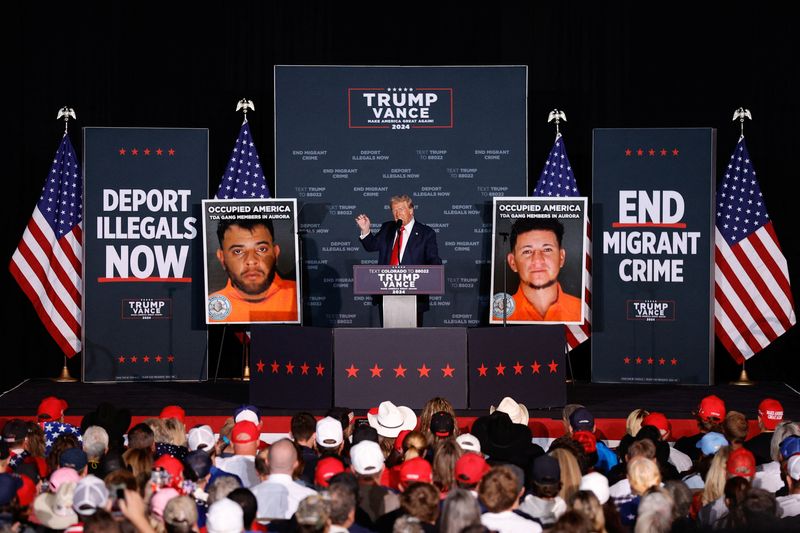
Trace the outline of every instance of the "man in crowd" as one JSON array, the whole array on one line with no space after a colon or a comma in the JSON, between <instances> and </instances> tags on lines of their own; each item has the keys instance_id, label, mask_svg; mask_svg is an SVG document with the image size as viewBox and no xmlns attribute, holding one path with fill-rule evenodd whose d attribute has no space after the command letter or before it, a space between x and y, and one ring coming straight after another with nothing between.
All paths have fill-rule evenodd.
<instances>
[{"instance_id":1,"label":"man in crowd","mask_svg":"<svg viewBox=\"0 0 800 533\"><path fill-rule=\"evenodd\" d=\"M238 476L246 488L254 487L259 481L259 477L255 467L255 455L258 450L259 432L256 425L248 420L244 420L235 424L232 433L232 441L234 449L234 455L230 457L216 457L216 466L224 471Z\"/></svg>"},{"instance_id":2,"label":"man in crowd","mask_svg":"<svg viewBox=\"0 0 800 533\"><path fill-rule=\"evenodd\" d=\"M745 442L745 447L751 451L755 457L758 465L772 461L770 450L771 441L776 427L783 419L784 412L782 404L773 398L766 398L758 405L758 422L760 433Z\"/></svg>"},{"instance_id":3,"label":"man in crowd","mask_svg":"<svg viewBox=\"0 0 800 533\"><path fill-rule=\"evenodd\" d=\"M301 501L306 497L317 493L312 489L304 486L292 480L292 475L298 464L298 458L294 443L288 439L281 439L273 444L268 450L267 455L269 474L266 480L253 487L252 490L258 502L258 518L291 518ZM269 497L277 492L273 489L280 488L286 489L287 504L284 517L269 516L270 512L266 509L270 507Z\"/></svg>"}]
</instances>

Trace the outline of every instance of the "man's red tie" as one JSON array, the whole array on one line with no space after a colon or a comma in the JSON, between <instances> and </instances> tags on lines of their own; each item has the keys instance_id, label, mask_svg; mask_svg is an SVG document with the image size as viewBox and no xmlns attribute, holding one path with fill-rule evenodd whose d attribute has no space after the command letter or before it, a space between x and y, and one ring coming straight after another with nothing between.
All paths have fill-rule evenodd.
<instances>
[{"instance_id":1,"label":"man's red tie","mask_svg":"<svg viewBox=\"0 0 800 533\"><path fill-rule=\"evenodd\" d=\"M400 265L400 252L402 244L403 234L406 226L401 226L398 230L397 237L393 247L392 253L390 261L390 265Z\"/></svg>"}]
</instances>

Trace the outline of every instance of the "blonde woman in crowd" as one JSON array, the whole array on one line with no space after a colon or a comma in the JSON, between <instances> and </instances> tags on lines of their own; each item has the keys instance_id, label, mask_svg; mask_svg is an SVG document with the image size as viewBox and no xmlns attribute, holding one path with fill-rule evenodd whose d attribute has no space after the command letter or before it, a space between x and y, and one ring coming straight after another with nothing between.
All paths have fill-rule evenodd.
<instances>
[{"instance_id":1,"label":"blonde woman in crowd","mask_svg":"<svg viewBox=\"0 0 800 533\"><path fill-rule=\"evenodd\" d=\"M574 494L578 491L582 477L578 462L574 455L566 449L562 448L558 448L548 453L558 460L561 476L562 485L559 496L566 501L570 500Z\"/></svg>"},{"instance_id":2,"label":"blonde woman in crowd","mask_svg":"<svg viewBox=\"0 0 800 533\"><path fill-rule=\"evenodd\" d=\"M591 526L592 533L606 533L605 518L603 508L595 494L593 492L585 490L579 490L574 494L572 499L569 503L570 509L578 512L586 517Z\"/></svg>"},{"instance_id":3,"label":"blonde woman in crowd","mask_svg":"<svg viewBox=\"0 0 800 533\"><path fill-rule=\"evenodd\" d=\"M628 462L627 471L632 493L641 496L650 488L659 486L661 482L660 470L656 461L643 456L637 456Z\"/></svg>"}]
</instances>

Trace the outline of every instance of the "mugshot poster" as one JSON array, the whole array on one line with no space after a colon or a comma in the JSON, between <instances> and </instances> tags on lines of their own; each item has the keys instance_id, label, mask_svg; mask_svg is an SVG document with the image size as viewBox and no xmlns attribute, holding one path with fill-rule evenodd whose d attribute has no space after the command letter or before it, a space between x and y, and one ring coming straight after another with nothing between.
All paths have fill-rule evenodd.
<instances>
[{"instance_id":1,"label":"mugshot poster","mask_svg":"<svg viewBox=\"0 0 800 533\"><path fill-rule=\"evenodd\" d=\"M490 324L510 323L515 324L579 324L583 322L583 305L581 297L584 293L585 244L587 199L583 197L553 198L546 197L509 197L493 199L493 241Z\"/></svg>"},{"instance_id":2,"label":"mugshot poster","mask_svg":"<svg viewBox=\"0 0 800 533\"><path fill-rule=\"evenodd\" d=\"M231 199L227 200L206 200L202 201L205 267L206 323L211 324L244 323L300 323L299 309L300 295L297 273L298 252L297 245L296 199Z\"/></svg>"},{"instance_id":3,"label":"mugshot poster","mask_svg":"<svg viewBox=\"0 0 800 533\"><path fill-rule=\"evenodd\" d=\"M309 294L304 301L304 324L325 327L367 327L380 325L379 311L370 295L353 295L353 265L377 265L379 254L362 249L355 217L363 213L370 218L373 235L393 216L388 206L391 196L408 194L415 205L414 219L435 230L439 256L445 268L445 295L429 297L430 309L423 314L423 326L467 327L487 324L491 252L491 203L494 196L518 196L527 194L527 67L520 66L458 67L331 67L279 66L275 67L275 170L277 195L298 198L299 228L303 233L304 269Z\"/></svg>"},{"instance_id":4,"label":"mugshot poster","mask_svg":"<svg viewBox=\"0 0 800 533\"><path fill-rule=\"evenodd\" d=\"M202 246L199 240L201 201L208 193L208 129L116 128L84 128L84 272L83 333L84 337L83 378L85 382L207 380L207 332L202 313Z\"/></svg>"},{"instance_id":5,"label":"mugshot poster","mask_svg":"<svg viewBox=\"0 0 800 533\"><path fill-rule=\"evenodd\" d=\"M593 162L593 264L592 379L596 382L708 384L713 380L713 326L715 175L715 130L704 128L688 129L598 129L594 131Z\"/></svg>"}]
</instances>

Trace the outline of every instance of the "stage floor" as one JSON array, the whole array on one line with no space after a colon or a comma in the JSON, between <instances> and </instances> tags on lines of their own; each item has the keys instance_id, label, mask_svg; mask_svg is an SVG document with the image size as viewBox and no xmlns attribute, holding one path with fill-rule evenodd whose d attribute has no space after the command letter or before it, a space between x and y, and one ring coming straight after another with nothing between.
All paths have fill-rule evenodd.
<instances>
[{"instance_id":1,"label":"stage floor","mask_svg":"<svg viewBox=\"0 0 800 533\"><path fill-rule=\"evenodd\" d=\"M119 407L127 407L135 417L157 416L164 405L175 404L182 406L189 416L204 417L230 416L236 407L248 402L249 384L241 381L221 380L216 382L188 383L164 382L100 384L86 383L58 383L42 379L25 381L0 396L0 418L34 416L39 402L43 397L52 395L66 400L69 405L68 417L80 417L93 410L100 402L107 401ZM597 418L625 418L632 409L639 407L662 412L670 419L690 419L700 399L709 394L715 394L725 401L728 409L741 411L750 419L755 419L758 404L765 396L777 399L783 404L787 419L800 419L800 393L783 383L765 382L748 387L726 385L702 386L635 385L576 383L567 385L568 402L586 405ZM538 409L533 405L528 405L531 418L560 419L561 409ZM291 416L296 410L259 405L267 416ZM472 417L486 414L489 405L458 412L459 416ZM313 414L324 414L325 409L321 409ZM366 414L356 410L357 415Z\"/></svg>"}]
</instances>

